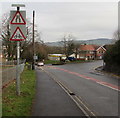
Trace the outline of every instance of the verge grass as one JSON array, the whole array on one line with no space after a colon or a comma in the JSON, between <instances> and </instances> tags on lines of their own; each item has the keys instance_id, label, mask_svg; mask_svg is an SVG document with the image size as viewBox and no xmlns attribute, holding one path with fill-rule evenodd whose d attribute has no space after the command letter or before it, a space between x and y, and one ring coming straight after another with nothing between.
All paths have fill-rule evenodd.
<instances>
[{"instance_id":1,"label":"verge grass","mask_svg":"<svg viewBox=\"0 0 120 118\"><path fill-rule=\"evenodd\" d=\"M32 70L28 70L25 68L21 75L21 84L20 89L21 87L21 95L19 96L16 95L16 86L15 82L10 85L6 88L3 89L2 98L2 116L30 116L31 114L32 107L32 103L34 98L35 92L35 72Z\"/></svg>"},{"instance_id":2,"label":"verge grass","mask_svg":"<svg viewBox=\"0 0 120 118\"><path fill-rule=\"evenodd\" d=\"M78 63L89 62L91 60L84 61L86 60L76 60L74 61L67 61L64 63L69 64ZM43 63L48 64L60 64L60 61L58 60L45 60L45 62Z\"/></svg>"}]
</instances>

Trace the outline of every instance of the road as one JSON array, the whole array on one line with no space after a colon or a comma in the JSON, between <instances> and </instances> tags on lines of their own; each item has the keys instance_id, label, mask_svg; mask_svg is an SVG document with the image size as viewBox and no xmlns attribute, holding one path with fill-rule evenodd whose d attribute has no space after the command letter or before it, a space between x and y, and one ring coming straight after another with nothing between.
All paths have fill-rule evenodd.
<instances>
[{"instance_id":1,"label":"road","mask_svg":"<svg viewBox=\"0 0 120 118\"><path fill-rule=\"evenodd\" d=\"M100 66L102 65L102 61L100 59L99 61L95 61L83 63L69 64L61 65L57 66L47 65L44 66L43 69L54 77L56 80L61 82L65 87L71 91L81 100L83 104L86 108L88 110L96 116L118 116L118 94L119 90L118 85L118 79L115 77L111 76L107 74L101 73L94 70L95 68Z\"/></svg>"}]
</instances>

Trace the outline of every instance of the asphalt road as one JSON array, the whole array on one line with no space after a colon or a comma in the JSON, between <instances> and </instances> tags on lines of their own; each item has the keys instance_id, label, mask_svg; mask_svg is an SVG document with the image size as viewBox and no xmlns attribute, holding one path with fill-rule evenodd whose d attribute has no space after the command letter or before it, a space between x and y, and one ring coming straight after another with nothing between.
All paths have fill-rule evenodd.
<instances>
[{"instance_id":1,"label":"asphalt road","mask_svg":"<svg viewBox=\"0 0 120 118\"><path fill-rule=\"evenodd\" d=\"M97 72L93 69L100 66L104 63L101 61L92 61L94 62L89 62L83 63L59 65L59 66L46 65L43 67L42 67L43 69L51 74L59 81L65 85L68 89L75 93L75 95L79 97L87 107L90 111L91 111L97 116L118 116L119 109L118 108L118 94L119 90L118 85L118 80L117 78L103 73Z\"/></svg>"},{"instance_id":2,"label":"asphalt road","mask_svg":"<svg viewBox=\"0 0 120 118\"><path fill-rule=\"evenodd\" d=\"M36 95L33 104L32 112L32 116L85 116L85 115L77 106L69 96L69 94L66 94L66 93L53 79L42 70L38 67L38 69L36 66L36 74L37 78L36 83Z\"/></svg>"}]
</instances>

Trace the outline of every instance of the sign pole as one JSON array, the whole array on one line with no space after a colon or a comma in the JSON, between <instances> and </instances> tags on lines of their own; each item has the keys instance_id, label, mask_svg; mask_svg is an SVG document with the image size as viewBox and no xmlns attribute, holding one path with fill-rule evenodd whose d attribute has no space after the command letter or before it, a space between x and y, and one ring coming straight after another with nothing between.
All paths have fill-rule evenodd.
<instances>
[{"instance_id":1,"label":"sign pole","mask_svg":"<svg viewBox=\"0 0 120 118\"><path fill-rule=\"evenodd\" d=\"M25 11L20 11L20 7L25 7L25 5L23 4L12 4L12 7L17 7L17 11L11 11L11 17L10 15L11 20L10 24L11 28L11 34L10 41L17 41L17 59L16 74L16 93L19 97L20 93L20 71L19 73L20 69L20 64L19 66L20 62L20 41L24 41L22 40L26 39L25 33L26 35L26 29L25 24L26 26L26 22L25 18L26 20L26 15Z\"/></svg>"},{"instance_id":2,"label":"sign pole","mask_svg":"<svg viewBox=\"0 0 120 118\"><path fill-rule=\"evenodd\" d=\"M20 95L20 76L19 73L20 75L19 70L19 63L20 53L20 49L19 45L20 43L21 42L17 41L17 62L16 75L16 89L17 95Z\"/></svg>"},{"instance_id":3,"label":"sign pole","mask_svg":"<svg viewBox=\"0 0 120 118\"><path fill-rule=\"evenodd\" d=\"M12 17L10 24L11 24L11 29L16 29L13 34L13 32L10 33L12 34L10 40L13 41L17 41L17 59L16 74L16 93L19 97L20 93L20 71L19 73L20 69L19 71L20 66L19 68L20 60L19 61L20 57L20 40L21 42L24 38L25 39L24 33L25 32L21 30L22 27L24 31L24 29L22 25L25 25L26 23L23 17L20 12L20 7L25 7L25 5L23 4L12 4L12 7L17 7L17 11L16 11L14 16L10 16Z\"/></svg>"},{"instance_id":4,"label":"sign pole","mask_svg":"<svg viewBox=\"0 0 120 118\"><path fill-rule=\"evenodd\" d=\"M18 97L20 94L20 80L19 69L19 65L20 51L20 46L19 48L20 43L21 42L17 41L17 63L16 76L16 90ZM20 7L17 7L17 11L19 11Z\"/></svg>"}]
</instances>

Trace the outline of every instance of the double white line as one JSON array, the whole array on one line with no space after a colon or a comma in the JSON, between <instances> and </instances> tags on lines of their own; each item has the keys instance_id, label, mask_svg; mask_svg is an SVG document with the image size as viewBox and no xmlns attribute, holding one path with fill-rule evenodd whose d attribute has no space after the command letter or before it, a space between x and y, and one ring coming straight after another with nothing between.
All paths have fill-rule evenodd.
<instances>
[{"instance_id":1,"label":"double white line","mask_svg":"<svg viewBox=\"0 0 120 118\"><path fill-rule=\"evenodd\" d=\"M82 99L74 94L69 88L60 81L57 80L55 76L52 76L54 75L45 70L41 67L40 68L40 69L47 73L61 88L65 91L68 95L76 104L80 110L84 113L86 117L90 118L94 116L94 117L98 117L97 116L91 109L90 111L90 107L89 109L88 106L84 103Z\"/></svg>"}]
</instances>

